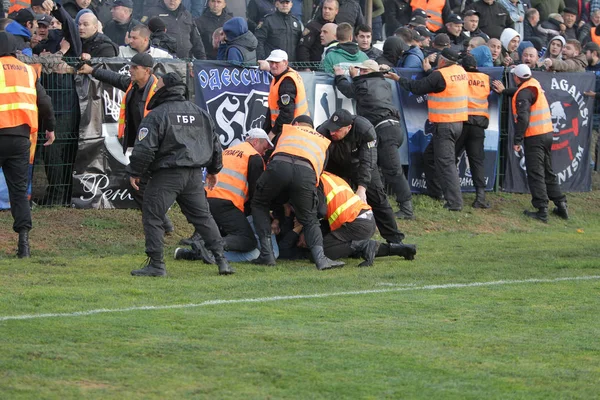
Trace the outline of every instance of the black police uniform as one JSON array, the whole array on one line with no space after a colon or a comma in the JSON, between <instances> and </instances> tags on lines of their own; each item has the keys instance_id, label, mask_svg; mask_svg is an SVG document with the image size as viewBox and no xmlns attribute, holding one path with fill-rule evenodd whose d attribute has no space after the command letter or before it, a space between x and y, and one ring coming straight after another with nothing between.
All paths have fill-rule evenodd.
<instances>
[{"instance_id":1,"label":"black police uniform","mask_svg":"<svg viewBox=\"0 0 600 400\"><path fill-rule=\"evenodd\" d=\"M166 86L157 91L148 106L151 111L142 121L127 171L133 177L141 177L149 170L152 176L147 186L143 209L143 222L146 239L146 252L149 258L145 267L140 270L132 271L132 275L153 276L161 276L166 274L163 256L163 217L170 206L177 201L187 219L206 240L206 247L211 250L219 267L219 274L230 274L234 272L229 266L223 254L223 242L216 224L210 213L202 181L202 167L206 167L209 174L216 174L222 169L222 150L212 119L207 112L185 99L186 86L175 74L171 73L162 78Z\"/></svg>"},{"instance_id":2,"label":"black police uniform","mask_svg":"<svg viewBox=\"0 0 600 400\"><path fill-rule=\"evenodd\" d=\"M359 116L352 116L352 127L349 133L340 141L332 141L329 149L326 170L339 176L348 182L355 191L358 186L366 187L367 202L372 208L379 231L382 237L392 243L399 243L406 237L398 229L395 217L392 208L389 203L377 166L376 132L373 126L366 118ZM331 134L326 122L317 128L318 132L331 139Z\"/></svg>"},{"instance_id":3,"label":"black police uniform","mask_svg":"<svg viewBox=\"0 0 600 400\"><path fill-rule=\"evenodd\" d=\"M18 251L17 255L21 258L30 256L28 234L32 227L31 211L27 195L27 188L29 180L30 136L30 126L25 124L12 127L3 127L0 120L0 166L3 170L8 190L12 216L14 221L13 230L19 234ZM40 82L36 81L35 86L37 94L37 103L39 118L44 121L46 130L54 132L55 124L54 112L50 98L46 93ZM0 57L16 55L16 43L13 35L5 32L0 32ZM4 74L10 74L12 70L8 69Z\"/></svg>"},{"instance_id":4,"label":"black police uniform","mask_svg":"<svg viewBox=\"0 0 600 400\"><path fill-rule=\"evenodd\" d=\"M408 182L404 174L398 150L404 141L404 134L400 124L400 116L399 112L392 102L392 87L386 80L381 72L372 72L365 75L358 75L349 81L344 75L335 76L335 85L346 97L356 99L357 105L357 114L367 119L375 128L377 135L377 141L378 164L381 168L382 176L385 182L391 186L400 209L399 217L413 219L412 196Z\"/></svg>"},{"instance_id":5,"label":"black police uniform","mask_svg":"<svg viewBox=\"0 0 600 400\"><path fill-rule=\"evenodd\" d=\"M271 51L278 49L284 50L288 55L288 61L292 62L296 60L296 49L303 31L301 21L290 13L286 14L276 11L273 13L265 16L262 23L256 28L255 35L258 41L258 45L256 50L258 60L265 60Z\"/></svg>"}]
</instances>

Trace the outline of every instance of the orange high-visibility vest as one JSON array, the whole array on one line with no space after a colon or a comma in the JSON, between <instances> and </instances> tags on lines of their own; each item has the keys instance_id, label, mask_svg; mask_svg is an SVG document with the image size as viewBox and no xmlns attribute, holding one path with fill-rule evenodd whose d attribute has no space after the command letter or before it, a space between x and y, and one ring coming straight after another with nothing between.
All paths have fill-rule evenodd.
<instances>
[{"instance_id":1,"label":"orange high-visibility vest","mask_svg":"<svg viewBox=\"0 0 600 400\"><path fill-rule=\"evenodd\" d=\"M294 82L296 89L295 106L294 117L301 115L310 115L308 108L308 102L306 97L305 88L301 77L298 72L288 67L288 71L283 74L275 83L275 78L271 82L268 100L268 104L271 118L271 127L275 126L275 122L279 115L279 111L278 100L280 100L279 91L279 87L282 81L286 78L291 78Z\"/></svg>"},{"instance_id":2,"label":"orange high-visibility vest","mask_svg":"<svg viewBox=\"0 0 600 400\"><path fill-rule=\"evenodd\" d=\"M446 84L445 90L439 93L429 93L428 98L429 120L434 123L444 123L463 122L468 120L468 77L466 71L460 66L455 64L438 70L442 75Z\"/></svg>"},{"instance_id":3,"label":"orange high-visibility vest","mask_svg":"<svg viewBox=\"0 0 600 400\"><path fill-rule=\"evenodd\" d=\"M133 82L131 82L124 95L121 102L119 118L118 123L118 138L120 139L124 137L125 131L126 106L127 96L133 86ZM153 74L148 81L149 89L144 91L144 95L146 96L144 112L143 117L144 117L149 113L148 106L149 102L155 93L158 80Z\"/></svg>"},{"instance_id":4,"label":"orange high-visibility vest","mask_svg":"<svg viewBox=\"0 0 600 400\"><path fill-rule=\"evenodd\" d=\"M426 12L428 16L426 25L429 30L433 32L437 32L438 30L444 26L442 15L443 9L447 0L412 0L410 3L413 11L416 9L422 9Z\"/></svg>"},{"instance_id":5,"label":"orange high-visibility vest","mask_svg":"<svg viewBox=\"0 0 600 400\"><path fill-rule=\"evenodd\" d=\"M600 45L600 35L597 35L596 32L596 27L594 26L592 26L590 30L590 37L593 42L599 45Z\"/></svg>"},{"instance_id":6,"label":"orange high-visibility vest","mask_svg":"<svg viewBox=\"0 0 600 400\"><path fill-rule=\"evenodd\" d=\"M289 155L301 157L309 161L313 168L316 175L317 186L323 169L326 157L327 150L330 144L330 140L323 136L315 130L304 126L293 126L285 123L282 129L282 133L272 154L272 157L279 153L283 153Z\"/></svg>"},{"instance_id":7,"label":"orange high-visibility vest","mask_svg":"<svg viewBox=\"0 0 600 400\"><path fill-rule=\"evenodd\" d=\"M241 211L244 212L244 205L248 198L248 183L247 179L249 158L254 155L260 155L249 142L244 142L227 149L223 151L222 155L223 161L223 167L219 173L217 183L213 190L207 190L207 198L215 198L229 200Z\"/></svg>"},{"instance_id":8,"label":"orange high-visibility vest","mask_svg":"<svg viewBox=\"0 0 600 400\"><path fill-rule=\"evenodd\" d=\"M332 232L339 228L345 223L353 222L362 210L371 210L370 206L362 201L352 190L345 180L335 175L325 171L321 176L325 196L327 205L327 214L326 216Z\"/></svg>"},{"instance_id":9,"label":"orange high-visibility vest","mask_svg":"<svg viewBox=\"0 0 600 400\"><path fill-rule=\"evenodd\" d=\"M482 116L490 119L488 99L490 92L490 79L488 75L480 72L467 72L469 85L468 100L468 116Z\"/></svg>"},{"instance_id":10,"label":"orange high-visibility vest","mask_svg":"<svg viewBox=\"0 0 600 400\"><path fill-rule=\"evenodd\" d=\"M13 14L11 13L16 12L24 8L31 8L31 0L10 0L10 4L11 4L8 10L8 14Z\"/></svg>"},{"instance_id":11,"label":"orange high-visibility vest","mask_svg":"<svg viewBox=\"0 0 600 400\"><path fill-rule=\"evenodd\" d=\"M518 93L525 88L532 87L537 89L537 99L532 105L530 111L530 118L528 127L525 133L525 137L534 136L553 132L553 129L549 105L543 91L542 87L536 79L531 78L521 84L512 99L512 108L515 124L517 121L517 105L516 107Z\"/></svg>"}]
</instances>

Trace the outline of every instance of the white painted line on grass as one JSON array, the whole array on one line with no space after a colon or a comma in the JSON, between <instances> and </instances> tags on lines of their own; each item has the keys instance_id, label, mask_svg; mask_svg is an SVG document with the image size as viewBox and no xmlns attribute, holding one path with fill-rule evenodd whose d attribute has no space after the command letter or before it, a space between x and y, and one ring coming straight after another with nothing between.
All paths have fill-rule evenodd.
<instances>
[{"instance_id":1,"label":"white painted line on grass","mask_svg":"<svg viewBox=\"0 0 600 400\"><path fill-rule=\"evenodd\" d=\"M242 299L220 300L211 300L200 303L151 306L142 306L113 309L99 309L66 313L25 314L25 315L4 316L0 317L0 322L12 320L24 320L46 318L85 316L106 313L113 313L148 310L159 310L182 309L216 305L244 303L255 303L270 302L299 299L325 298L329 297L384 293L407 291L427 290L450 289L476 287L496 286L501 285L535 283L552 283L570 281L599 280L600 276L581 276L577 277L568 277L549 279L502 280L498 281L430 285L408 287L352 291L302 295L282 296Z\"/></svg>"}]
</instances>

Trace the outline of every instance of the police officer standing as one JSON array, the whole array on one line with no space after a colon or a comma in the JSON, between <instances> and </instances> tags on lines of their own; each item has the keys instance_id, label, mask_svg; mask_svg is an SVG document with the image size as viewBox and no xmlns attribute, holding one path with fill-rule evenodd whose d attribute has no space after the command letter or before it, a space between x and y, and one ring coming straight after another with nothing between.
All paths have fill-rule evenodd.
<instances>
[{"instance_id":1,"label":"police officer standing","mask_svg":"<svg viewBox=\"0 0 600 400\"><path fill-rule=\"evenodd\" d=\"M293 119L300 115L309 115L308 106L305 89L301 76L294 70L288 66L288 56L286 52L282 50L274 50L265 61L258 61L262 63L261 69L269 70L273 77L270 84L268 103L268 108L266 120L265 129L270 135L275 145L284 124L290 124Z\"/></svg>"},{"instance_id":2,"label":"police officer standing","mask_svg":"<svg viewBox=\"0 0 600 400\"><path fill-rule=\"evenodd\" d=\"M148 105L156 91L158 79L153 73L154 59L149 53L137 53L131 59L129 63L130 76L120 74L103 68L99 65L95 67L85 64L79 69L78 74L90 74L99 81L109 84L120 90L125 92L121 104L118 125L118 137L122 142L124 154L131 153L134 146L141 121L149 112ZM140 182L140 190L134 192L134 198L141 209L148 176L143 176ZM172 232L174 228L169 218L165 215L163 225L167 233Z\"/></svg>"},{"instance_id":3,"label":"police officer standing","mask_svg":"<svg viewBox=\"0 0 600 400\"><path fill-rule=\"evenodd\" d=\"M463 123L463 130L461 135L456 144L457 153L465 149L467 154L474 186L476 190L476 198L472 205L473 208L491 208L485 197L485 189L486 187L484 161L485 155L484 150L485 130L489 124L488 98L491 90L489 76L481 72L477 69L477 63L474 57L470 55L465 55L462 60L462 65L467 73L469 86L468 103L468 121Z\"/></svg>"},{"instance_id":4,"label":"police officer standing","mask_svg":"<svg viewBox=\"0 0 600 400\"><path fill-rule=\"evenodd\" d=\"M296 50L302 34L303 30L301 21L291 13L292 5L292 0L275 0L276 11L265 16L262 22L259 23L254 33L258 41L258 45L256 50L258 59L263 60L271 51L279 49L283 50L289 55L289 61L296 61Z\"/></svg>"},{"instance_id":5,"label":"police officer standing","mask_svg":"<svg viewBox=\"0 0 600 400\"><path fill-rule=\"evenodd\" d=\"M381 236L391 243L401 243L405 236L398 229L396 219L387 197L377 165L377 142L375 129L367 119L361 116L355 116L346 110L340 109L335 112L328 121L317 128L319 132L332 141L329 151L329 157L326 170L340 176L352 185L361 200L368 203L372 208L377 226Z\"/></svg>"},{"instance_id":6,"label":"police officer standing","mask_svg":"<svg viewBox=\"0 0 600 400\"><path fill-rule=\"evenodd\" d=\"M0 167L3 171L8 189L12 216L14 221L13 230L19 234L17 256L21 258L30 257L29 232L32 228L31 210L27 196L27 188L29 180L29 166L35 147L35 139L37 141L38 119L45 121L47 143L43 146L51 145L55 138L54 132L55 120L53 108L49 97L39 82L33 67L23 63L16 58L17 48L16 40L12 34L0 31L0 103L3 107L0 111Z\"/></svg>"},{"instance_id":7,"label":"police officer standing","mask_svg":"<svg viewBox=\"0 0 600 400\"><path fill-rule=\"evenodd\" d=\"M524 63L514 68L511 72L518 88L505 89L500 81L493 81L494 90L500 93L512 96L512 108L515 126L513 145L513 150L519 153L524 146L524 152L528 183L532 198L532 205L537 209L536 213L525 209L525 215L543 222L548 222L548 205L549 199L556 203L553 213L564 219L568 219L568 213L566 196L561 192L557 177L552 170L552 160L551 156L553 137L553 129L550 109L543 90L540 84L532 75L530 68Z\"/></svg>"},{"instance_id":8,"label":"police officer standing","mask_svg":"<svg viewBox=\"0 0 600 400\"><path fill-rule=\"evenodd\" d=\"M317 186L326 161L327 153L330 141L313 129L313 123L311 118L307 116L298 116L292 123L283 126L283 130L266 170L259 178L252 203L252 214L260 245L260 256L253 263L268 265L276 265L271 242L271 224L269 213L271 202L282 194L289 199L298 220L303 226L306 242L310 250L317 269L322 270L344 266L343 262L330 260L324 255L323 240L317 215L318 203Z\"/></svg>"},{"instance_id":9,"label":"police officer standing","mask_svg":"<svg viewBox=\"0 0 600 400\"><path fill-rule=\"evenodd\" d=\"M442 194L446 201L444 207L451 211L462 211L463 202L459 178L455 160L455 145L462 132L464 122L468 121L468 77L462 66L458 65L459 55L453 50L445 48L438 57L438 68L426 77L420 80L409 80L390 71L386 76L399 82L402 88L416 95L428 94L428 118L435 126L431 142L424 152L425 171L429 192L432 197L441 198Z\"/></svg>"},{"instance_id":10,"label":"police officer standing","mask_svg":"<svg viewBox=\"0 0 600 400\"><path fill-rule=\"evenodd\" d=\"M380 70L378 63L373 60L366 60L358 68L350 67L349 71L352 81L348 80L343 69L335 66L335 85L346 97L355 99L357 115L365 117L375 128L377 136L377 158L385 183L390 185L398 203L399 211L395 214L397 218L408 219L414 219L412 200L412 196L408 182L404 174L400 158L399 149L404 140L404 134L400 125L400 113L393 103L392 87Z\"/></svg>"},{"instance_id":11,"label":"police officer standing","mask_svg":"<svg viewBox=\"0 0 600 400\"><path fill-rule=\"evenodd\" d=\"M307 23L299 43L297 51L297 61L302 62L321 62L323 54L324 48L320 41L321 28L326 24L335 22L335 18L339 10L339 5L337 0L325 0L321 7L321 13Z\"/></svg>"},{"instance_id":12,"label":"police officer standing","mask_svg":"<svg viewBox=\"0 0 600 400\"><path fill-rule=\"evenodd\" d=\"M212 118L203 110L194 104L185 100L186 86L177 73L168 73L158 80L156 93L149 103L147 108L152 111L142 120L127 170L132 186L137 189L141 177L150 172L151 178L147 185L142 216L146 241L146 253L148 257L144 268L130 272L135 276L166 276L166 271L163 254L163 218L168 208L177 201L187 219L207 241L207 247L213 253L221 275L233 274L234 270L228 264L223 254L223 241L216 224L209 211L202 181L202 168L207 167L206 181L209 189L213 189L218 180L217 175L222 167L222 150Z\"/></svg>"}]
</instances>

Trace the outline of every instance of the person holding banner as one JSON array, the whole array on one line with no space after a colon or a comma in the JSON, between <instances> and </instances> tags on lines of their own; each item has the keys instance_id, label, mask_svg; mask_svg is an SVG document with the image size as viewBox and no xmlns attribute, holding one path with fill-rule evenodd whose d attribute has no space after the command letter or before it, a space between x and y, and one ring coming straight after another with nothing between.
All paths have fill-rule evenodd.
<instances>
[{"instance_id":1,"label":"person holding banner","mask_svg":"<svg viewBox=\"0 0 600 400\"><path fill-rule=\"evenodd\" d=\"M386 76L397 81L403 89L411 92L416 95L428 94L428 118L436 127L430 143L427 147L424 154L426 180L430 196L437 198L445 198L446 202L443 206L451 211L462 211L463 202L458 172L456 167L455 152L456 142L463 131L463 122L468 121L468 76L463 67L458 64L459 54L446 47L438 57L438 68L421 80L409 80L390 71Z\"/></svg>"},{"instance_id":2,"label":"person holding banner","mask_svg":"<svg viewBox=\"0 0 600 400\"><path fill-rule=\"evenodd\" d=\"M524 215L548 223L548 205L549 199L556 203L553 213L564 219L568 219L568 213L566 197L561 191L557 177L552 168L552 155L553 129L550 108L543 89L538 81L533 77L530 69L527 65L521 64L514 68L511 72L517 87L508 89L499 81L493 81L493 87L496 92L512 96L512 106L515 128L513 147L515 152L520 152L522 147L524 148L527 177L530 192L532 196L532 205L537 209L536 213L525 209Z\"/></svg>"},{"instance_id":3,"label":"person holding banner","mask_svg":"<svg viewBox=\"0 0 600 400\"><path fill-rule=\"evenodd\" d=\"M45 121L47 142L43 146L50 146L54 141L55 137L54 133L55 121L54 112L50 98L41 85L34 69L16 58L17 48L17 42L12 34L5 32L0 32L0 93L2 108L0 112L0 167L3 171L8 189L12 216L14 221L13 229L18 235L18 244L17 257L22 258L30 257L29 232L32 228L31 212L27 194L27 190L29 179L29 168L37 139L38 119Z\"/></svg>"}]
</instances>

